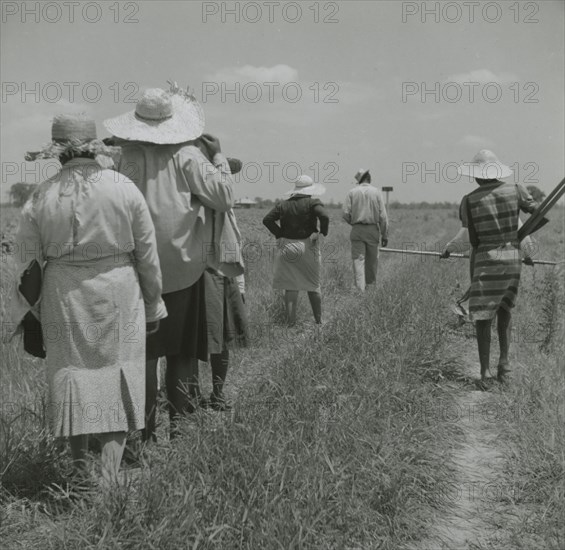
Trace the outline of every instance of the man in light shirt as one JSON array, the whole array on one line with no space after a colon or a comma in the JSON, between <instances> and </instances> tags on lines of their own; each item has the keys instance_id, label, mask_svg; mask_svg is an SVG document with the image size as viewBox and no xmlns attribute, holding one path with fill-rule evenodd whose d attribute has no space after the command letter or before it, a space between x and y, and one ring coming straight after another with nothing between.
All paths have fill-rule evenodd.
<instances>
[{"instance_id":1,"label":"man in light shirt","mask_svg":"<svg viewBox=\"0 0 565 550\"><path fill-rule=\"evenodd\" d=\"M350 235L355 285L360 290L364 292L366 285L375 283L378 265L379 246L387 247L388 241L388 219L383 199L379 190L371 184L371 176L368 170L360 169L355 176L358 185L349 191L345 199L343 209L343 219L352 226Z\"/></svg>"}]
</instances>

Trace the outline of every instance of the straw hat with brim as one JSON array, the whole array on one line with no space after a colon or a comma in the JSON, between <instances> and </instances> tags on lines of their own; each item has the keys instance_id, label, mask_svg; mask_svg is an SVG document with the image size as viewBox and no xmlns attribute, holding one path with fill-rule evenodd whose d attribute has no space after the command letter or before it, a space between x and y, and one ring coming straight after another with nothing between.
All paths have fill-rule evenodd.
<instances>
[{"instance_id":1,"label":"straw hat with brim","mask_svg":"<svg viewBox=\"0 0 565 550\"><path fill-rule=\"evenodd\" d=\"M321 184L315 184L309 176L305 175L301 175L296 181L293 189L289 191L284 194L286 196L291 196L299 194L308 195L321 195L326 192L326 188Z\"/></svg>"},{"instance_id":2,"label":"straw hat with brim","mask_svg":"<svg viewBox=\"0 0 565 550\"><path fill-rule=\"evenodd\" d=\"M472 161L468 163L464 163L458 167L458 173L462 175L480 179L491 180L499 179L508 177L513 174L513 170L508 166L501 163L496 155L492 151L483 149L476 154Z\"/></svg>"},{"instance_id":3,"label":"straw hat with brim","mask_svg":"<svg viewBox=\"0 0 565 550\"><path fill-rule=\"evenodd\" d=\"M362 179L365 175L369 173L369 170L363 169L359 169L355 175L356 176L354 176L357 183L360 183Z\"/></svg>"},{"instance_id":4,"label":"straw hat with brim","mask_svg":"<svg viewBox=\"0 0 565 550\"><path fill-rule=\"evenodd\" d=\"M26 153L25 159L29 161L40 159L57 158L64 154L71 156L75 154L90 153L94 155L99 155L112 156L119 152L119 147L114 147L107 145L101 140L97 140L96 125L94 120L85 114L61 114L54 117L51 132L53 140L39 151Z\"/></svg>"},{"instance_id":5,"label":"straw hat with brim","mask_svg":"<svg viewBox=\"0 0 565 550\"><path fill-rule=\"evenodd\" d=\"M134 111L104 121L104 126L113 135L126 140L148 142L158 144L177 144L196 139L201 136L204 130L205 119L202 107L194 97L187 93L174 93L157 88L146 90L139 100Z\"/></svg>"}]
</instances>

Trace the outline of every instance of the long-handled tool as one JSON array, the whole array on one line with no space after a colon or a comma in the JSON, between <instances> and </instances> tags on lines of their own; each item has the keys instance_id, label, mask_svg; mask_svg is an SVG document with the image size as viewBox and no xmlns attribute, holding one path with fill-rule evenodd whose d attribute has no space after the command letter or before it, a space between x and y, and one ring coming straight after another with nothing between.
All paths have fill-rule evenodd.
<instances>
[{"instance_id":1,"label":"long-handled tool","mask_svg":"<svg viewBox=\"0 0 565 550\"><path fill-rule=\"evenodd\" d=\"M381 247L379 251L384 252L413 255L432 256L441 257L441 252L428 251L424 251L404 249L397 249L385 247ZM559 262L540 260L533 260L533 263L539 265L557 265L564 262ZM448 257L453 258L469 258L470 255L453 253Z\"/></svg>"}]
</instances>

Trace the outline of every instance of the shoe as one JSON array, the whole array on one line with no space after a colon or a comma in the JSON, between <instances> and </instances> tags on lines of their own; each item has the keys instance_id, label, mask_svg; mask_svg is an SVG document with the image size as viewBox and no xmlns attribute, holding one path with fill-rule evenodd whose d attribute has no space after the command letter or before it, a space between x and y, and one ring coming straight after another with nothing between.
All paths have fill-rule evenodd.
<instances>
[{"instance_id":1,"label":"shoe","mask_svg":"<svg viewBox=\"0 0 565 550\"><path fill-rule=\"evenodd\" d=\"M489 378L485 379L479 379L475 381L475 386L478 390L483 391L488 391L492 388L493 384L493 379L487 379Z\"/></svg>"},{"instance_id":2,"label":"shoe","mask_svg":"<svg viewBox=\"0 0 565 550\"><path fill-rule=\"evenodd\" d=\"M223 412L232 410L232 406L225 398L223 394L217 396L212 393L209 400L209 408L215 411Z\"/></svg>"}]
</instances>

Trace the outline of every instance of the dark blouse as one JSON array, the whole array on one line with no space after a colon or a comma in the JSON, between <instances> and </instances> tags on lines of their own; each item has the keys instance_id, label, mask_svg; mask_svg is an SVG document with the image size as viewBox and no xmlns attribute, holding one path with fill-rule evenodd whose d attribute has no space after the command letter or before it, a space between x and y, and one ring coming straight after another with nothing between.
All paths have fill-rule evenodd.
<instances>
[{"instance_id":1,"label":"dark blouse","mask_svg":"<svg viewBox=\"0 0 565 550\"><path fill-rule=\"evenodd\" d=\"M319 232L326 236L328 233L329 221L329 217L320 200L304 195L296 195L278 204L263 218L263 223L276 238L303 239L307 238L313 233L318 232L318 219L320 223ZM280 221L280 225L275 222Z\"/></svg>"}]
</instances>

